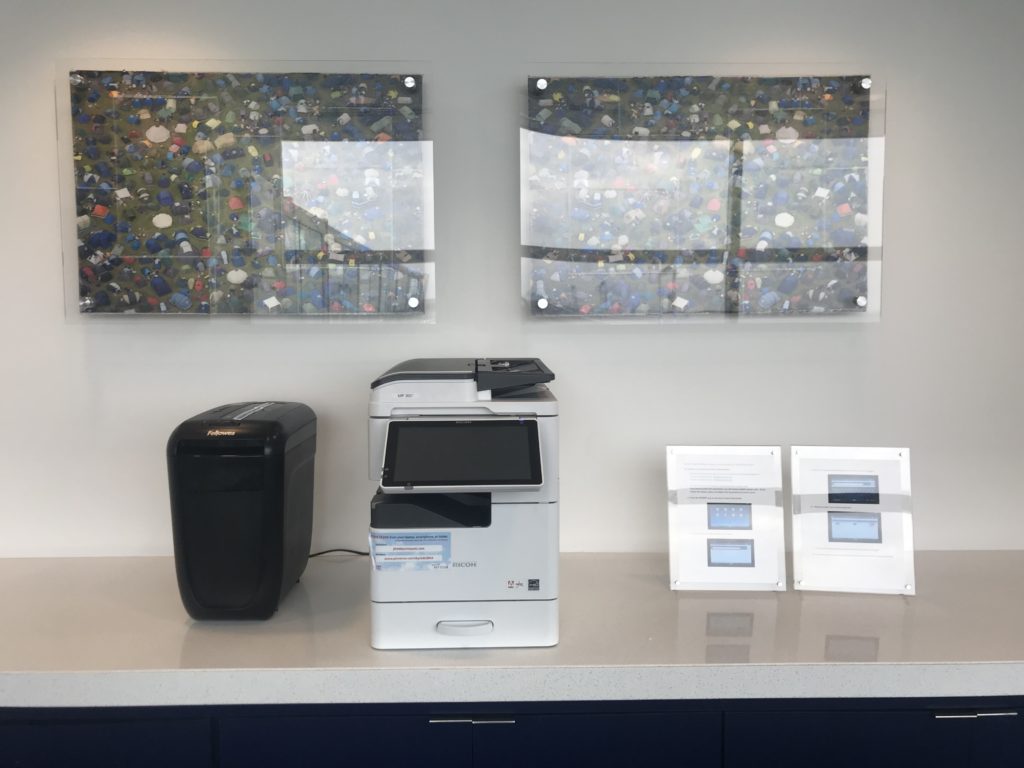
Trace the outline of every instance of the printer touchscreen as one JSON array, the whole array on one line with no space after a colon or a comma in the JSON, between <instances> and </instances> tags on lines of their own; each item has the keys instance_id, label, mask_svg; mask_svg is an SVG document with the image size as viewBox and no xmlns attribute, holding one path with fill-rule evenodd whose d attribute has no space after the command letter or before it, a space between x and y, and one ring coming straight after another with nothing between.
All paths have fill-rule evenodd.
<instances>
[{"instance_id":1,"label":"printer touchscreen","mask_svg":"<svg viewBox=\"0 0 1024 768\"><path fill-rule=\"evenodd\" d=\"M537 421L530 419L503 420L427 421L397 421L389 423L382 474L382 487L453 486L479 487L500 486L539 486L543 483Z\"/></svg>"}]
</instances>

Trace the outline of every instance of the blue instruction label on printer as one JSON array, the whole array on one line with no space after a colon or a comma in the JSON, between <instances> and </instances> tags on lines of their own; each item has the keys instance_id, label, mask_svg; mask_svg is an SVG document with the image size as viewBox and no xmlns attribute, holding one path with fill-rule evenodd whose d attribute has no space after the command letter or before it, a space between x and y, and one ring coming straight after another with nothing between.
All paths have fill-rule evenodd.
<instances>
[{"instance_id":1,"label":"blue instruction label on printer","mask_svg":"<svg viewBox=\"0 0 1024 768\"><path fill-rule=\"evenodd\" d=\"M379 571L401 570L410 571L448 569L451 564L451 534L447 532L420 533L407 531L390 533L370 533L370 550L374 568Z\"/></svg>"}]
</instances>

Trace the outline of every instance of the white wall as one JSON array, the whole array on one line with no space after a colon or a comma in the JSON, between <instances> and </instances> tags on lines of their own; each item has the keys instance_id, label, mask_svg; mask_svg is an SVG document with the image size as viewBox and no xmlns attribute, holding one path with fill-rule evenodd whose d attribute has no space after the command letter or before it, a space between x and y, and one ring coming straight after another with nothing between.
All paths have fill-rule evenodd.
<instances>
[{"instance_id":1,"label":"white wall","mask_svg":"<svg viewBox=\"0 0 1024 768\"><path fill-rule=\"evenodd\" d=\"M907 445L912 449L916 531L919 548L1024 548L1024 515L1020 515L1024 290L1020 133L1024 124L1024 2L798 0L557 2L292 0L279 6L250 0L72 3L55 0L5 0L0 27L0 234L2 358L0 425L0 556L171 553L163 446L173 426L202 409L233 400L271 398L305 400L319 415L315 546L364 544L372 486L366 479L365 417L369 381L389 365L412 356L540 356L554 371L562 410L562 545L565 550L665 550L664 445L670 443ZM436 325L200 322L64 317L53 84L56 60L108 56L151 59L420 60L427 63L428 130L435 141L438 310ZM888 84L882 320L876 324L568 325L527 321L519 306L518 135L526 76L541 62L656 62L708 64L849 62L885 76Z\"/></svg>"}]
</instances>

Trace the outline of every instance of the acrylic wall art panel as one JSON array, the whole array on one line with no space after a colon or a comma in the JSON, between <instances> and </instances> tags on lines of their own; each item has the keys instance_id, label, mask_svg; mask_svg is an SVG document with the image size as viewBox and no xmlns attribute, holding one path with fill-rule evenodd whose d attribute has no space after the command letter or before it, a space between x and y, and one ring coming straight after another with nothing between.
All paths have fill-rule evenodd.
<instances>
[{"instance_id":1,"label":"acrylic wall art panel","mask_svg":"<svg viewBox=\"0 0 1024 768\"><path fill-rule=\"evenodd\" d=\"M423 139L421 75L239 72L70 71L70 110L78 258L79 307L82 312L259 315L423 315L432 288L433 196L431 144Z\"/></svg>"},{"instance_id":2,"label":"acrylic wall art panel","mask_svg":"<svg viewBox=\"0 0 1024 768\"><path fill-rule=\"evenodd\" d=\"M528 80L528 125L521 133L521 209L523 298L536 316L672 317L697 314L760 315L824 315L877 313L877 266L880 257L883 99L879 85L866 75L798 77L533 77Z\"/></svg>"}]
</instances>

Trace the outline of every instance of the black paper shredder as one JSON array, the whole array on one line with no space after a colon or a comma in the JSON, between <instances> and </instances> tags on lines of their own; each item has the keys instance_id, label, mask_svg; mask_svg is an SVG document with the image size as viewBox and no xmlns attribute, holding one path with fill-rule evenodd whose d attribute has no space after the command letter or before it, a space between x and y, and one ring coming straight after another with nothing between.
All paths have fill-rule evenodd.
<instances>
[{"instance_id":1,"label":"black paper shredder","mask_svg":"<svg viewBox=\"0 0 1024 768\"><path fill-rule=\"evenodd\" d=\"M248 402L224 405L202 413L181 423L168 438L167 453L176 572L181 598L188 613L195 619L268 619L305 569L311 544L316 422L315 414L307 405L293 402Z\"/></svg>"}]
</instances>

